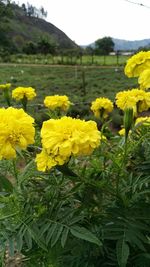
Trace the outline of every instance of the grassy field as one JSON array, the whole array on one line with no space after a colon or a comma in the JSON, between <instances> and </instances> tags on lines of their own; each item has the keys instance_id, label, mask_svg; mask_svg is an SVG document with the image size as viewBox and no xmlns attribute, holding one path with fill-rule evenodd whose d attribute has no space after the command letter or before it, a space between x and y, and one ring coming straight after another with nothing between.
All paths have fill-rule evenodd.
<instances>
[{"instance_id":1,"label":"grassy field","mask_svg":"<svg viewBox=\"0 0 150 267\"><path fill-rule=\"evenodd\" d=\"M129 78L124 75L124 67L91 67L68 66L28 65L5 64L0 66L0 84L7 83L11 82L13 89L19 86L31 86L36 89L37 95L36 100L32 101L31 105L43 104L44 96L58 94L62 95L65 94L69 97L70 101L74 103L74 106L72 107L74 116L83 116L88 115L89 107L90 103L98 97L104 96L109 98L114 102L115 95L118 91L125 90L137 87L137 79ZM5 104L1 95L0 100L1 104ZM36 109L35 112L38 117L40 111Z\"/></svg>"},{"instance_id":2,"label":"grassy field","mask_svg":"<svg viewBox=\"0 0 150 267\"><path fill-rule=\"evenodd\" d=\"M14 63L19 63L24 64L22 63L33 64L54 64L69 65L67 64L76 65L85 65L110 66L118 66L125 65L125 64L127 60L130 56L124 55L107 55L109 56L90 55L76 56L72 54L71 56L71 54L67 56L52 56L51 54L45 55L40 54L34 55L19 54L15 55L6 55L8 54L4 55L2 59L0 55L0 62L4 62L2 61Z\"/></svg>"}]
</instances>

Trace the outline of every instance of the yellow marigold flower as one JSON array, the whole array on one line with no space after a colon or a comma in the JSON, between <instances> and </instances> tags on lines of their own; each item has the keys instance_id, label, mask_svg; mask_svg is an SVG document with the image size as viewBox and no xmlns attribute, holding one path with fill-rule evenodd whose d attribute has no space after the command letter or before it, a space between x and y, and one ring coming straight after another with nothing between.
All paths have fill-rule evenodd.
<instances>
[{"instance_id":1,"label":"yellow marigold flower","mask_svg":"<svg viewBox=\"0 0 150 267\"><path fill-rule=\"evenodd\" d=\"M29 144L33 144L34 142L34 138L35 130L33 125L34 121L34 119L23 111L23 109L16 109L12 107L6 108L8 109L2 108L0 110L0 159L8 159L15 158L16 156L16 150L17 148L22 149L26 149Z\"/></svg>"},{"instance_id":2,"label":"yellow marigold flower","mask_svg":"<svg viewBox=\"0 0 150 267\"><path fill-rule=\"evenodd\" d=\"M12 92L12 98L16 99L17 100L21 100L25 98L28 100L31 100L36 96L35 89L31 87L19 87L15 88Z\"/></svg>"},{"instance_id":3,"label":"yellow marigold flower","mask_svg":"<svg viewBox=\"0 0 150 267\"><path fill-rule=\"evenodd\" d=\"M129 108L133 108L133 112L136 113L137 109L136 106L136 102L137 104L135 96L131 94L131 90L127 90L129 91L123 91L116 94L116 103L117 107L124 111L124 110Z\"/></svg>"},{"instance_id":4,"label":"yellow marigold flower","mask_svg":"<svg viewBox=\"0 0 150 267\"><path fill-rule=\"evenodd\" d=\"M125 136L125 128L122 128L122 129L118 131L118 134L121 136ZM129 133L130 135L132 131L130 129Z\"/></svg>"},{"instance_id":5,"label":"yellow marigold flower","mask_svg":"<svg viewBox=\"0 0 150 267\"><path fill-rule=\"evenodd\" d=\"M41 153L36 157L37 166L38 170L43 171L50 169L54 166L58 165L62 165L69 160L72 155L78 156L76 155L88 155L92 153L94 149L100 145L100 141L103 137L97 128L97 124L93 121L86 121L65 116L60 119L51 119L44 122L41 131L42 143L43 149Z\"/></svg>"},{"instance_id":6,"label":"yellow marigold flower","mask_svg":"<svg viewBox=\"0 0 150 267\"><path fill-rule=\"evenodd\" d=\"M125 134L125 128L122 128L122 129L118 131L118 134L122 136L126 135Z\"/></svg>"},{"instance_id":7,"label":"yellow marigold flower","mask_svg":"<svg viewBox=\"0 0 150 267\"><path fill-rule=\"evenodd\" d=\"M70 106L71 103L66 95L55 95L53 96L46 96L44 100L44 105L51 110L56 110L54 109L59 108L64 111L67 111Z\"/></svg>"},{"instance_id":8,"label":"yellow marigold flower","mask_svg":"<svg viewBox=\"0 0 150 267\"><path fill-rule=\"evenodd\" d=\"M11 83L6 83L8 84L2 84L0 85L0 89L5 90L6 90L10 89L11 85Z\"/></svg>"},{"instance_id":9,"label":"yellow marigold flower","mask_svg":"<svg viewBox=\"0 0 150 267\"><path fill-rule=\"evenodd\" d=\"M148 116L144 117L138 117L135 122L135 125L141 124L139 125L143 124L145 126L150 126L150 117L146 117Z\"/></svg>"},{"instance_id":10,"label":"yellow marigold flower","mask_svg":"<svg viewBox=\"0 0 150 267\"><path fill-rule=\"evenodd\" d=\"M141 73L139 77L138 82L140 85L140 89L144 89L142 90L150 88L150 69L147 69L145 70Z\"/></svg>"},{"instance_id":11,"label":"yellow marigold flower","mask_svg":"<svg viewBox=\"0 0 150 267\"><path fill-rule=\"evenodd\" d=\"M145 69L150 68L150 51L140 51L140 52L134 55L130 58L128 60L124 70L125 71L125 75L127 75L129 77L138 77Z\"/></svg>"},{"instance_id":12,"label":"yellow marigold flower","mask_svg":"<svg viewBox=\"0 0 150 267\"><path fill-rule=\"evenodd\" d=\"M113 110L113 105L112 101L107 98L103 97L99 97L101 98L98 98L94 101L92 102L91 109L93 112L95 116L95 117L99 118L100 117L107 118L109 113Z\"/></svg>"},{"instance_id":13,"label":"yellow marigold flower","mask_svg":"<svg viewBox=\"0 0 150 267\"><path fill-rule=\"evenodd\" d=\"M116 104L119 109L124 110L128 108L133 108L134 115L136 116L138 111L139 112L140 112L148 110L150 107L150 92L145 92L144 90L136 89L136 88L134 89L125 91L117 93L116 96Z\"/></svg>"}]
</instances>

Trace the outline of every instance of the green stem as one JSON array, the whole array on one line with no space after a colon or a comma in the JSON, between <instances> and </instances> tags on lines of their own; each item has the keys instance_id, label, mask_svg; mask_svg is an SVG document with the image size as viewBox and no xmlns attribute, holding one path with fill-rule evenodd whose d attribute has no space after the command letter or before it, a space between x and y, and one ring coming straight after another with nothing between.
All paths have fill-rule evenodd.
<instances>
[{"instance_id":1,"label":"green stem","mask_svg":"<svg viewBox=\"0 0 150 267\"><path fill-rule=\"evenodd\" d=\"M12 160L13 166L14 176L17 184L18 186L18 172L16 164L16 159L14 159Z\"/></svg>"},{"instance_id":2,"label":"green stem","mask_svg":"<svg viewBox=\"0 0 150 267\"><path fill-rule=\"evenodd\" d=\"M23 108L26 113L27 110L27 99L25 95L24 98L21 100Z\"/></svg>"},{"instance_id":3,"label":"green stem","mask_svg":"<svg viewBox=\"0 0 150 267\"><path fill-rule=\"evenodd\" d=\"M8 106L11 106L11 103L8 89L5 89L4 92L4 97L6 102Z\"/></svg>"}]
</instances>

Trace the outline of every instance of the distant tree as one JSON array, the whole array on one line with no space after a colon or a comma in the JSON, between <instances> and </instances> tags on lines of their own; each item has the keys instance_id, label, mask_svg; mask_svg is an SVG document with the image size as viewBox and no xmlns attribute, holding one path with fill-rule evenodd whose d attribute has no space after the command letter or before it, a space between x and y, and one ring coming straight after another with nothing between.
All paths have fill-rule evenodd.
<instances>
[{"instance_id":1,"label":"distant tree","mask_svg":"<svg viewBox=\"0 0 150 267\"><path fill-rule=\"evenodd\" d=\"M23 48L23 52L26 54L36 54L38 50L37 49L37 44L36 44L31 41L30 41L26 43Z\"/></svg>"},{"instance_id":2,"label":"distant tree","mask_svg":"<svg viewBox=\"0 0 150 267\"><path fill-rule=\"evenodd\" d=\"M27 8L24 2L21 7L21 8L23 11L26 16L27 14Z\"/></svg>"},{"instance_id":3,"label":"distant tree","mask_svg":"<svg viewBox=\"0 0 150 267\"><path fill-rule=\"evenodd\" d=\"M45 17L46 19L47 15L47 11L44 10L44 7L41 7L40 9L41 17L44 18Z\"/></svg>"},{"instance_id":4,"label":"distant tree","mask_svg":"<svg viewBox=\"0 0 150 267\"><path fill-rule=\"evenodd\" d=\"M47 39L49 38L43 37L38 41L37 45L37 49L39 53L47 55L45 54L52 54L52 55L56 53L56 47L57 49L56 43L52 40Z\"/></svg>"},{"instance_id":5,"label":"distant tree","mask_svg":"<svg viewBox=\"0 0 150 267\"><path fill-rule=\"evenodd\" d=\"M24 12L26 16L32 17L45 18L47 17L47 11L43 8L45 7L42 7L39 9L35 7L28 2L27 1L27 6L24 4L23 3L21 7Z\"/></svg>"},{"instance_id":6,"label":"distant tree","mask_svg":"<svg viewBox=\"0 0 150 267\"><path fill-rule=\"evenodd\" d=\"M111 37L105 37L101 39L99 39L96 41L95 42L95 53L101 55L107 55L114 50L114 43Z\"/></svg>"}]
</instances>

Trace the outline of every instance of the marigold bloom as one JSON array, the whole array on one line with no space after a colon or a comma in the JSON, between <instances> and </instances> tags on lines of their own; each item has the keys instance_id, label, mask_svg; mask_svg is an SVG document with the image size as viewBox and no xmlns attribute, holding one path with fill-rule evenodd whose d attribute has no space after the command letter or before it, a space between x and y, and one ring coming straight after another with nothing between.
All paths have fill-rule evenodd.
<instances>
[{"instance_id":1,"label":"marigold bloom","mask_svg":"<svg viewBox=\"0 0 150 267\"><path fill-rule=\"evenodd\" d=\"M122 128L122 129L118 131L118 134L121 136L125 136L125 128ZM133 133L131 132L133 131L129 130L129 134Z\"/></svg>"},{"instance_id":2,"label":"marigold bloom","mask_svg":"<svg viewBox=\"0 0 150 267\"><path fill-rule=\"evenodd\" d=\"M107 118L109 113L113 110L113 105L112 101L107 98L103 97L99 97L101 98L98 98L94 101L92 102L91 109L93 112L95 116L95 117L100 118L98 117Z\"/></svg>"},{"instance_id":3,"label":"marigold bloom","mask_svg":"<svg viewBox=\"0 0 150 267\"><path fill-rule=\"evenodd\" d=\"M51 110L56 110L54 109L59 108L64 111L67 111L70 106L71 103L66 95L55 95L53 96L46 96L44 100L44 105Z\"/></svg>"},{"instance_id":4,"label":"marigold bloom","mask_svg":"<svg viewBox=\"0 0 150 267\"><path fill-rule=\"evenodd\" d=\"M16 109L12 107L6 108L8 109L2 108L0 110L0 159L8 159L15 158L16 156L16 150L17 148L22 149L26 149L29 144L33 144L34 142L34 138L35 130L33 125L34 121L34 119L23 111L23 109Z\"/></svg>"},{"instance_id":5,"label":"marigold bloom","mask_svg":"<svg viewBox=\"0 0 150 267\"><path fill-rule=\"evenodd\" d=\"M79 155L88 155L92 153L94 149L100 145L100 141L102 138L101 134L97 128L97 124L93 121L86 121L65 116L60 119L55 119L57 120L51 119L44 122L41 131L42 143L43 149L41 153L37 155L36 159L37 165L38 170L43 171L50 169L54 166L58 165L62 165L69 160L72 155L76 156Z\"/></svg>"},{"instance_id":6,"label":"marigold bloom","mask_svg":"<svg viewBox=\"0 0 150 267\"><path fill-rule=\"evenodd\" d=\"M150 51L140 51L140 52L134 55L130 58L128 60L124 70L125 71L125 75L127 75L129 77L138 77L145 69L150 68Z\"/></svg>"},{"instance_id":7,"label":"marigold bloom","mask_svg":"<svg viewBox=\"0 0 150 267\"><path fill-rule=\"evenodd\" d=\"M8 84L2 84L0 85L0 89L5 90L6 90L10 89L11 85L11 83L6 83Z\"/></svg>"},{"instance_id":8,"label":"marigold bloom","mask_svg":"<svg viewBox=\"0 0 150 267\"><path fill-rule=\"evenodd\" d=\"M146 117L148 116L144 117L138 117L135 122L135 125L142 124L145 126L150 126L150 117Z\"/></svg>"},{"instance_id":9,"label":"marigold bloom","mask_svg":"<svg viewBox=\"0 0 150 267\"><path fill-rule=\"evenodd\" d=\"M12 98L16 99L17 100L21 100L25 98L28 100L31 100L36 96L35 89L31 87L19 87L15 88L12 92Z\"/></svg>"},{"instance_id":10,"label":"marigold bloom","mask_svg":"<svg viewBox=\"0 0 150 267\"><path fill-rule=\"evenodd\" d=\"M133 108L134 115L137 115L137 112L140 112L148 110L150 107L150 92L145 92L144 90L136 89L136 88L134 89L120 92L116 94L116 103L117 107L124 111L125 109L129 108Z\"/></svg>"},{"instance_id":11,"label":"marigold bloom","mask_svg":"<svg viewBox=\"0 0 150 267\"><path fill-rule=\"evenodd\" d=\"M141 73L139 77L138 82L140 85L140 89L144 89L142 90L150 88L150 69L147 69L145 70Z\"/></svg>"}]
</instances>

